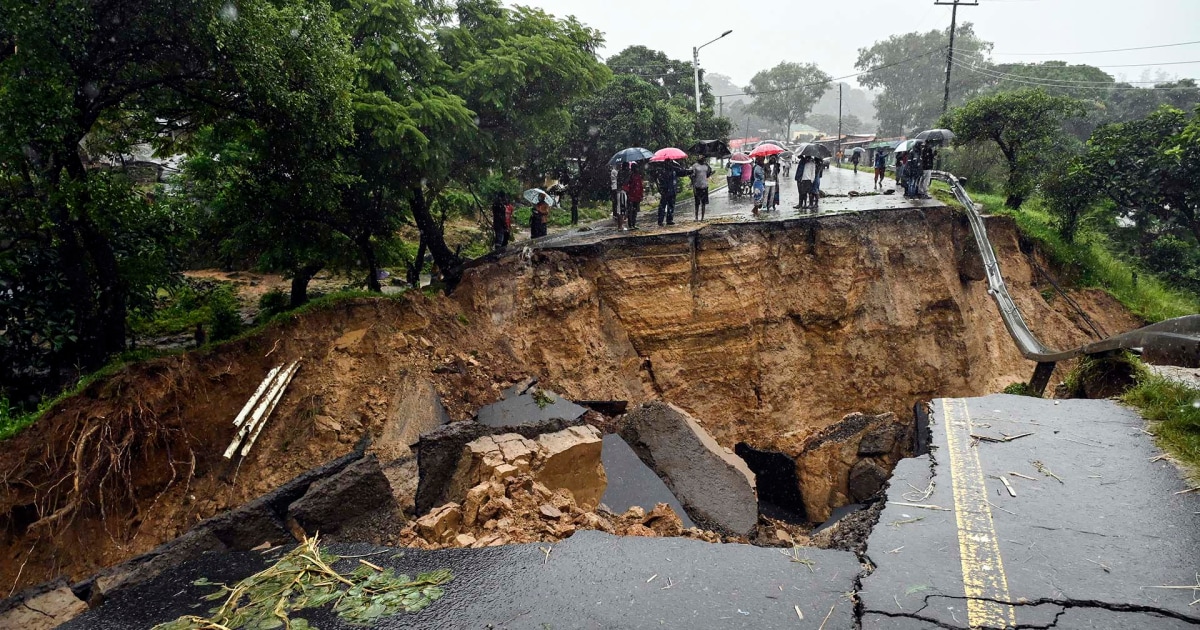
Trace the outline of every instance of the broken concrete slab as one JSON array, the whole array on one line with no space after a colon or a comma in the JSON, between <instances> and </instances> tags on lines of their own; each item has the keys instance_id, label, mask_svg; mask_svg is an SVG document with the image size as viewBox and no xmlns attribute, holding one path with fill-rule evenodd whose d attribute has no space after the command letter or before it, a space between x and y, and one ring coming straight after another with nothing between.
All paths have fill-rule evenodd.
<instances>
[{"instance_id":1,"label":"broken concrete slab","mask_svg":"<svg viewBox=\"0 0 1200 630\"><path fill-rule=\"evenodd\" d=\"M358 545L333 545L330 550L342 556L370 556L370 562L410 575L443 568L451 570L455 580L445 587L445 596L418 614L403 614L375 621L376 629L513 628L596 628L653 629L682 627L769 629L817 628L828 613L825 630L851 628L855 626L854 603L844 596L853 589L859 570L858 559L851 553L813 549L805 551L812 567L795 563L774 549L732 544L713 544L680 538L620 537L594 531L581 531L555 545L547 561L544 542L486 548L427 551ZM254 553L212 555L193 562L76 619L67 629L112 630L147 627L195 612L194 606L215 589L192 584L198 577L231 584L267 566L273 558ZM324 630L350 630L356 628L324 609L305 610L304 618ZM346 558L334 568L351 571L359 560ZM802 609L806 621L797 626L796 606Z\"/></svg>"},{"instance_id":2,"label":"broken concrete slab","mask_svg":"<svg viewBox=\"0 0 1200 630\"><path fill-rule=\"evenodd\" d=\"M384 462L413 455L411 448L419 441L421 434L429 432L450 422L450 418L431 380L407 374L401 374L399 384L392 395L387 418L377 441L376 451Z\"/></svg>"},{"instance_id":3,"label":"broken concrete slab","mask_svg":"<svg viewBox=\"0 0 1200 630\"><path fill-rule=\"evenodd\" d=\"M808 437L795 457L800 490L807 516L814 521L826 521L834 509L849 503L865 501L880 489L890 470L905 455L913 440L914 421L901 419L891 413L872 415L854 413ZM850 486L852 469L856 473L854 490Z\"/></svg>"},{"instance_id":4,"label":"broken concrete slab","mask_svg":"<svg viewBox=\"0 0 1200 630\"><path fill-rule=\"evenodd\" d=\"M348 523L366 514L380 510L391 510L396 508L391 486L375 455L368 455L334 475L313 483L302 497L289 505L287 511L307 534L334 534Z\"/></svg>"},{"instance_id":5,"label":"broken concrete slab","mask_svg":"<svg viewBox=\"0 0 1200 630\"><path fill-rule=\"evenodd\" d=\"M614 513L620 514L635 506L650 508L659 503L667 503L682 522L685 529L696 526L680 502L655 472L648 467L619 435L610 434L603 437L602 459L608 483L600 502Z\"/></svg>"},{"instance_id":6,"label":"broken concrete slab","mask_svg":"<svg viewBox=\"0 0 1200 630\"><path fill-rule=\"evenodd\" d=\"M79 599L63 579L57 581L29 589L0 603L0 628L18 630L50 630L56 628L88 610L87 603Z\"/></svg>"},{"instance_id":7,"label":"broken concrete slab","mask_svg":"<svg viewBox=\"0 0 1200 630\"><path fill-rule=\"evenodd\" d=\"M586 413L587 409L565 399L553 392L536 387L536 381L527 381L513 386L504 391L503 400L480 409L476 417L477 421L488 426L499 427L537 424L552 419L576 420Z\"/></svg>"},{"instance_id":8,"label":"broken concrete slab","mask_svg":"<svg viewBox=\"0 0 1200 630\"><path fill-rule=\"evenodd\" d=\"M461 501L467 497L469 490L488 480L502 481L515 475L529 473L532 478L552 491L562 489L569 491L579 506L589 510L595 508L604 492L607 481L602 461L602 442L599 430L585 424L539 435L531 439L516 433L482 436L466 444L447 489L446 500Z\"/></svg>"},{"instance_id":9,"label":"broken concrete slab","mask_svg":"<svg viewBox=\"0 0 1200 630\"><path fill-rule=\"evenodd\" d=\"M656 471L685 507L693 519L704 527L746 536L758 523L758 504L755 488L755 476L743 460L721 446L685 411L668 403L652 401L634 410L626 416L626 427L622 435L644 462Z\"/></svg>"},{"instance_id":10,"label":"broken concrete slab","mask_svg":"<svg viewBox=\"0 0 1200 630\"><path fill-rule=\"evenodd\" d=\"M454 422L422 436L416 448L419 472L419 479L415 502L415 513L422 514L449 501L451 485L466 445L481 437L513 433L532 439L542 434L560 431L572 426L583 426L583 420L550 419L511 427L495 427L472 421Z\"/></svg>"}]
</instances>

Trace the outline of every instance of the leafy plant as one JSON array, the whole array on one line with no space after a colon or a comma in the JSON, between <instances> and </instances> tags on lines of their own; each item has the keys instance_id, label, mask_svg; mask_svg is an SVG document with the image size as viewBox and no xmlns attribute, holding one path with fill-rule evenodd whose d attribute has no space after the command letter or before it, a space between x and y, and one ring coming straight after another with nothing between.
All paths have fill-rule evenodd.
<instances>
[{"instance_id":1,"label":"leafy plant","mask_svg":"<svg viewBox=\"0 0 1200 630\"><path fill-rule=\"evenodd\" d=\"M540 409L543 409L555 402L553 398L542 389L534 389L531 394L534 401Z\"/></svg>"},{"instance_id":2,"label":"leafy plant","mask_svg":"<svg viewBox=\"0 0 1200 630\"><path fill-rule=\"evenodd\" d=\"M1179 382L1156 375L1143 373L1135 386L1124 394L1122 401L1137 408L1145 418L1153 424L1152 429L1159 443L1179 459L1191 467L1194 478L1200 479L1200 391Z\"/></svg>"},{"instance_id":3,"label":"leafy plant","mask_svg":"<svg viewBox=\"0 0 1200 630\"><path fill-rule=\"evenodd\" d=\"M1040 397L1033 393L1028 383L1022 382L1014 383L1007 386L1003 389L1003 393L1007 394L1034 397Z\"/></svg>"},{"instance_id":4,"label":"leafy plant","mask_svg":"<svg viewBox=\"0 0 1200 630\"><path fill-rule=\"evenodd\" d=\"M242 322L238 307L236 294L232 286L227 285L215 290L209 300L209 307L211 311L211 340L218 341L230 338L242 330Z\"/></svg>"},{"instance_id":5,"label":"leafy plant","mask_svg":"<svg viewBox=\"0 0 1200 630\"><path fill-rule=\"evenodd\" d=\"M189 615L155 626L153 630L266 629L286 627L295 630L317 630L304 618L291 619L293 613L330 604L339 617L351 623L368 624L378 619L404 612L415 613L425 608L444 595L442 587L454 578L446 568L421 574L414 578L363 562L350 574L342 574L331 568L340 558L319 548L316 536L307 539L269 568L244 579L232 586L217 584L221 589L203 598L209 601L225 601L210 612L210 618ZM200 586L214 585L202 577L193 584Z\"/></svg>"}]
</instances>

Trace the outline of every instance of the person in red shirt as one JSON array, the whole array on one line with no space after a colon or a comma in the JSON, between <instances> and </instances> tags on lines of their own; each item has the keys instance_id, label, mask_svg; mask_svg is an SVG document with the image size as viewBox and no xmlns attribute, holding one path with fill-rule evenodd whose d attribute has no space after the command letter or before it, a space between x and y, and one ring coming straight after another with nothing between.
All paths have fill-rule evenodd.
<instances>
[{"instance_id":1,"label":"person in red shirt","mask_svg":"<svg viewBox=\"0 0 1200 630\"><path fill-rule=\"evenodd\" d=\"M636 225L637 215L640 210L640 204L643 199L644 193L644 182L641 164L636 162L632 165L630 177L623 187L627 197L627 224L629 229L636 229Z\"/></svg>"}]
</instances>

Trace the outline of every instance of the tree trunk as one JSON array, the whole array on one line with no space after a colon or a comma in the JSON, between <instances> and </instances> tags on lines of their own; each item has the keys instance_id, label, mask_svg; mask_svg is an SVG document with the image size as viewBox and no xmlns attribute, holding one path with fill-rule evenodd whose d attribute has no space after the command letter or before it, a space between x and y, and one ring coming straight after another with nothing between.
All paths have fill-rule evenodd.
<instances>
[{"instance_id":1,"label":"tree trunk","mask_svg":"<svg viewBox=\"0 0 1200 630\"><path fill-rule=\"evenodd\" d=\"M407 275L406 280L410 287L416 288L420 288L420 275L424 266L424 259L426 254L427 248L426 242L423 234L420 234L418 248L414 261L407 266Z\"/></svg>"},{"instance_id":2,"label":"tree trunk","mask_svg":"<svg viewBox=\"0 0 1200 630\"><path fill-rule=\"evenodd\" d=\"M314 276L324 268L323 263L313 263L295 270L291 283L290 294L290 307L294 309L304 304L308 301L308 287L309 283Z\"/></svg>"},{"instance_id":3,"label":"tree trunk","mask_svg":"<svg viewBox=\"0 0 1200 630\"><path fill-rule=\"evenodd\" d=\"M379 281L379 269L378 260L371 243L369 236L363 236L356 240L359 248L365 259L368 269L366 280L366 284L368 291L375 292L382 292L382 288Z\"/></svg>"},{"instance_id":4,"label":"tree trunk","mask_svg":"<svg viewBox=\"0 0 1200 630\"><path fill-rule=\"evenodd\" d=\"M441 271L447 292L452 291L461 279L462 273L462 260L446 245L443 230L433 216L423 190L419 187L415 187L410 190L411 198L411 207L415 221L429 250L433 257L435 263Z\"/></svg>"},{"instance_id":5,"label":"tree trunk","mask_svg":"<svg viewBox=\"0 0 1200 630\"><path fill-rule=\"evenodd\" d=\"M95 320L89 328L94 342L84 356L85 368L99 368L110 356L122 352L126 346L126 320L127 314L126 289L120 275L118 262L111 243L93 222L89 214L91 207L91 198L86 186L87 172L74 145L70 150L64 150L63 155L69 177L80 185L79 189L78 210L74 219L67 219L67 226L61 226L78 235L78 241L90 262L94 272L90 281L96 287ZM79 295L79 299L86 299L86 295Z\"/></svg>"}]
</instances>

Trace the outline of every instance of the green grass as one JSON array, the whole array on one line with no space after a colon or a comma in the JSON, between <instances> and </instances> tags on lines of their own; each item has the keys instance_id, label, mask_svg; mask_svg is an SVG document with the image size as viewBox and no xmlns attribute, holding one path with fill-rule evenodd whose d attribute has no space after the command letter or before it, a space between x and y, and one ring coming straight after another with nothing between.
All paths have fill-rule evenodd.
<instances>
[{"instance_id":1,"label":"green grass","mask_svg":"<svg viewBox=\"0 0 1200 630\"><path fill-rule=\"evenodd\" d=\"M1193 480L1200 481L1200 391L1175 381L1148 373L1140 379L1137 385L1126 392L1122 401L1136 408L1152 425L1152 429L1160 446L1186 465Z\"/></svg>"},{"instance_id":2,"label":"green grass","mask_svg":"<svg viewBox=\"0 0 1200 630\"><path fill-rule=\"evenodd\" d=\"M1022 233L1037 243L1038 247L1058 265L1076 273L1075 285L1100 288L1107 291L1138 316L1150 322L1154 322L1200 312L1200 300L1185 291L1173 288L1113 252L1105 235L1094 231L1081 231L1074 243L1067 243L1055 229L1051 215L1042 208L1038 200L1029 201L1017 212L1004 207L1004 196L972 193L972 199L983 206L982 211L1013 217Z\"/></svg>"}]
</instances>

